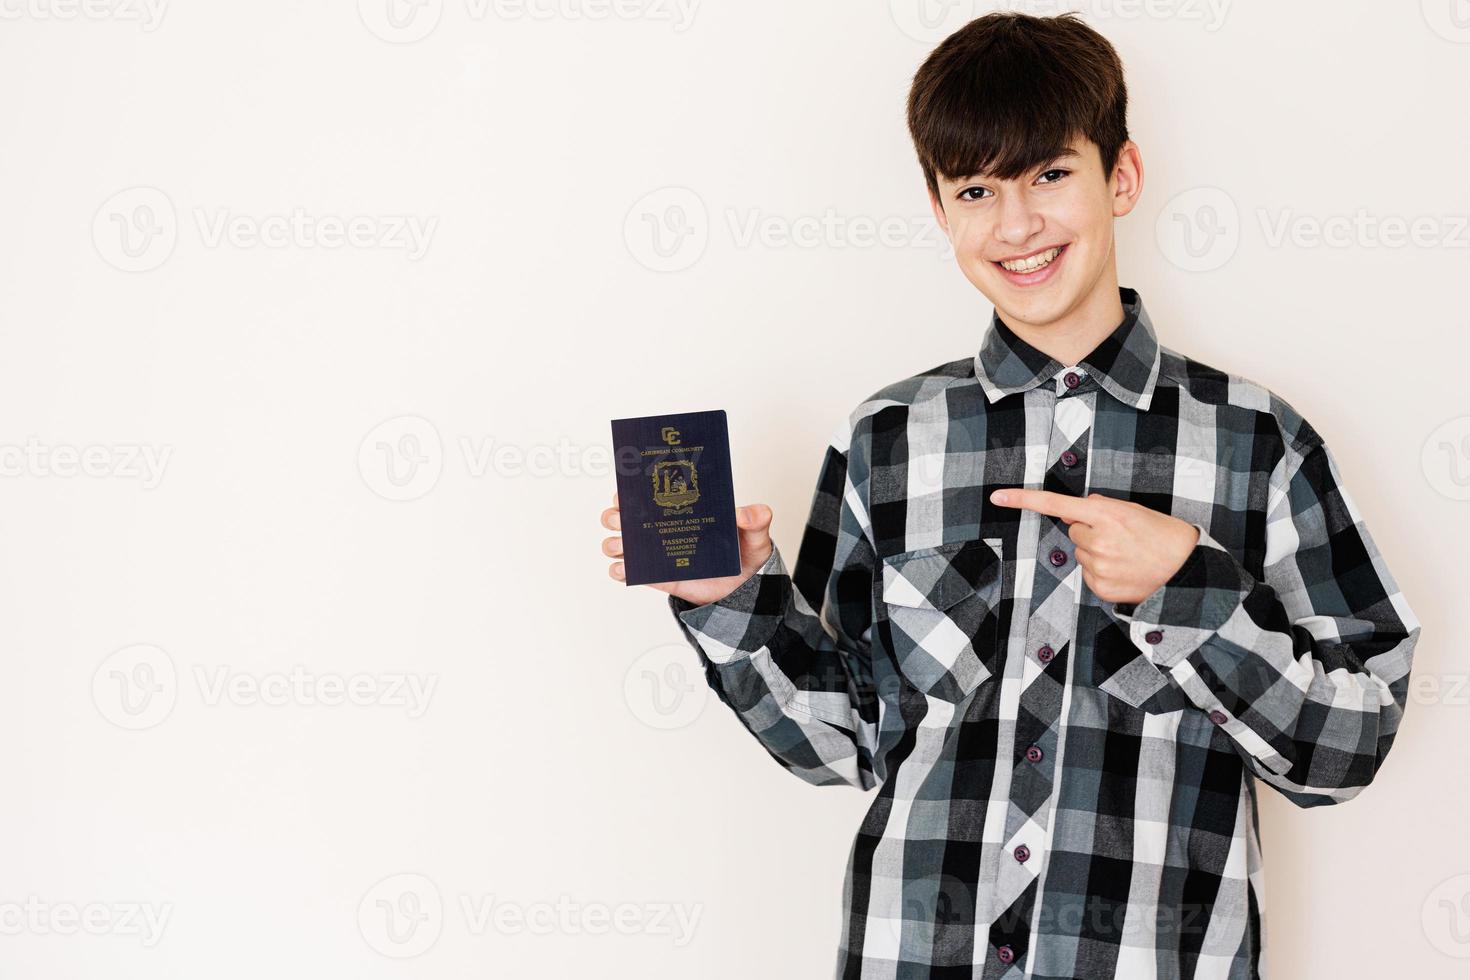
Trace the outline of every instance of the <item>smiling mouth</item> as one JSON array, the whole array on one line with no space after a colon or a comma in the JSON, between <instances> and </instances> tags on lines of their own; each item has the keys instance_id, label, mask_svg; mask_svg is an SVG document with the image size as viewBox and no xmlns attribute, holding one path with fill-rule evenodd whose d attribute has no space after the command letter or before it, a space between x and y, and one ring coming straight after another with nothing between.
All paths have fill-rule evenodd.
<instances>
[{"instance_id":1,"label":"smiling mouth","mask_svg":"<svg viewBox=\"0 0 1470 980\"><path fill-rule=\"evenodd\" d=\"M1060 256L1068 246L1064 245L1050 248L1027 257L1015 260L1004 260L993 263L1009 272L1020 274L1033 273L1048 266Z\"/></svg>"}]
</instances>

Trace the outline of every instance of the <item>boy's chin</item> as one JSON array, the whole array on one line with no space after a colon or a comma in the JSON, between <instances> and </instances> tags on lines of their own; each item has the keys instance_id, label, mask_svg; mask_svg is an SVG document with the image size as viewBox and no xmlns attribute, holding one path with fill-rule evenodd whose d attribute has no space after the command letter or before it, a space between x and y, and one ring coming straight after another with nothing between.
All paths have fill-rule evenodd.
<instances>
[{"instance_id":1,"label":"boy's chin","mask_svg":"<svg viewBox=\"0 0 1470 980\"><path fill-rule=\"evenodd\" d=\"M1068 294L1066 277L1058 277L1045 283L1030 287L1018 287L993 277L984 275L973 276L969 279L996 309L1003 319L1034 324L1049 322L1067 308L1068 304L1064 299Z\"/></svg>"}]
</instances>

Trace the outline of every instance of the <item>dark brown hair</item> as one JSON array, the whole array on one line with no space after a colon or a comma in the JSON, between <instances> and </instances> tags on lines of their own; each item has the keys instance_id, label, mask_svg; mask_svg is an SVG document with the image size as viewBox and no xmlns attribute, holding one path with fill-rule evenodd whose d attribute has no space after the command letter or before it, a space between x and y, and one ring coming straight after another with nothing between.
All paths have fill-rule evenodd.
<instances>
[{"instance_id":1,"label":"dark brown hair","mask_svg":"<svg viewBox=\"0 0 1470 980\"><path fill-rule=\"evenodd\" d=\"M1073 138L1085 136L1098 146L1105 176L1110 176L1128 136L1126 120L1127 96L1121 59L1108 41L1070 12L1053 17L1038 17L1015 12L996 12L977 18L947 38L928 57L914 77L908 104L908 124L929 189L938 197L937 174L951 180L978 174L1014 180L1062 153Z\"/></svg>"}]
</instances>

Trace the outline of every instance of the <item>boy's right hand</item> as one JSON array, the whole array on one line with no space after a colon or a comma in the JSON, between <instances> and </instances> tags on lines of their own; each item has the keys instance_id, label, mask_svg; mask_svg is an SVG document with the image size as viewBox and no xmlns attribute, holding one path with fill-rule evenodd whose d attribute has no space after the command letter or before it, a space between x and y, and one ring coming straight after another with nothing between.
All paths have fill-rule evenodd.
<instances>
[{"instance_id":1,"label":"boy's right hand","mask_svg":"<svg viewBox=\"0 0 1470 980\"><path fill-rule=\"evenodd\" d=\"M758 570L771 557L772 545L769 530L773 517L772 509L763 503L736 508L736 514L741 562L741 573L737 576L656 583L649 583L648 587L665 592L699 605L716 601L726 596ZM616 531L621 529L617 493L613 494L613 506L602 512L601 523L606 528ZM602 550L605 555L617 558L623 555L621 534L603 539ZM623 561L614 561L609 568L609 576L621 582L625 576Z\"/></svg>"}]
</instances>

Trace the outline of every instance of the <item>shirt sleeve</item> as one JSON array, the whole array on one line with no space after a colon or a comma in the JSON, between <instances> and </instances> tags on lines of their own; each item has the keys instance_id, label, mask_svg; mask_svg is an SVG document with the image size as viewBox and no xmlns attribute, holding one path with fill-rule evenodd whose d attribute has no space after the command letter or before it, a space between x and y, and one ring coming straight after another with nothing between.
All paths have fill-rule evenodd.
<instances>
[{"instance_id":1,"label":"shirt sleeve","mask_svg":"<svg viewBox=\"0 0 1470 980\"><path fill-rule=\"evenodd\" d=\"M1200 524L1197 545L1174 575L1139 604L1113 603L1112 614L1125 625L1134 644L1228 735L1253 772L1302 807L1340 802L1356 796L1374 777L1395 737L1406 703L1412 655L1421 627L1393 578L1344 485L1334 457L1315 433L1305 447L1289 449L1275 470L1267 504L1263 577L1258 580Z\"/></svg>"},{"instance_id":2,"label":"shirt sleeve","mask_svg":"<svg viewBox=\"0 0 1470 980\"><path fill-rule=\"evenodd\" d=\"M792 575L778 546L758 571L721 600L701 605L670 595L669 604L683 633L699 657L707 682L776 760L799 777L816 785L845 784L867 789L877 785L872 766L877 734L878 706L872 678L870 646L874 561L865 512L855 489L844 426L827 447Z\"/></svg>"}]
</instances>

